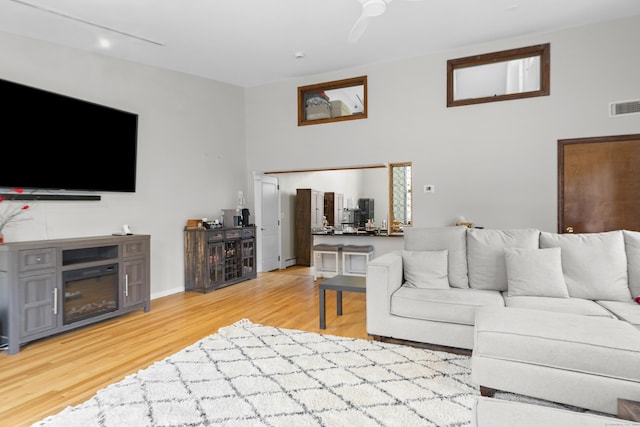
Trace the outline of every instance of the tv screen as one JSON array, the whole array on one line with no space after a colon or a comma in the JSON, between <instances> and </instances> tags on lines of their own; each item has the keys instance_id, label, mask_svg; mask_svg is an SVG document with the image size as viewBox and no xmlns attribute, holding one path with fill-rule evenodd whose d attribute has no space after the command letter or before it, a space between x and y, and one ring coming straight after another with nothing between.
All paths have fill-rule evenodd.
<instances>
[{"instance_id":1,"label":"tv screen","mask_svg":"<svg viewBox=\"0 0 640 427\"><path fill-rule=\"evenodd\" d=\"M136 192L137 114L113 108L0 79L0 132L2 136L0 174L0 187L40 190L64 190L126 192Z\"/></svg>"}]
</instances>

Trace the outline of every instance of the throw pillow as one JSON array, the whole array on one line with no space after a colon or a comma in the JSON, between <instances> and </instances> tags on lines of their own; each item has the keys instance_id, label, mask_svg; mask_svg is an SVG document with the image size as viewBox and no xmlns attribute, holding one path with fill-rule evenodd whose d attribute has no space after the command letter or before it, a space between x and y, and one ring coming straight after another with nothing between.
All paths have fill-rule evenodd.
<instances>
[{"instance_id":1,"label":"throw pillow","mask_svg":"<svg viewBox=\"0 0 640 427\"><path fill-rule=\"evenodd\" d=\"M540 248L560 247L562 251L562 268L569 295L574 298L579 298L591 300L626 301L631 301L631 294L628 283L627 266L627 257L625 251L625 244L622 230L597 233L561 234L542 232L540 238Z\"/></svg>"},{"instance_id":2,"label":"throw pillow","mask_svg":"<svg viewBox=\"0 0 640 427\"><path fill-rule=\"evenodd\" d=\"M467 248L469 283L471 288L487 290L508 291L504 251L507 248L539 249L539 230L533 229L500 230L482 229L468 229L467 236Z\"/></svg>"},{"instance_id":3,"label":"throw pillow","mask_svg":"<svg viewBox=\"0 0 640 427\"><path fill-rule=\"evenodd\" d=\"M422 227L407 227L404 231L404 249L410 251L431 251L448 250L448 273L450 286L454 288L469 288L468 272L467 265L466 226L447 226L443 227L424 228Z\"/></svg>"},{"instance_id":4,"label":"throw pillow","mask_svg":"<svg viewBox=\"0 0 640 427\"><path fill-rule=\"evenodd\" d=\"M630 291L633 297L640 297L640 232L625 230L623 232L625 243L627 257L628 279Z\"/></svg>"},{"instance_id":5,"label":"throw pillow","mask_svg":"<svg viewBox=\"0 0 640 427\"><path fill-rule=\"evenodd\" d=\"M508 285L508 296L534 296L564 298L569 298L568 292L562 270L560 248L550 248L548 249L505 249L505 256Z\"/></svg>"},{"instance_id":6,"label":"throw pillow","mask_svg":"<svg viewBox=\"0 0 640 427\"><path fill-rule=\"evenodd\" d=\"M409 251L405 250L402 252L403 264L403 270L405 281L405 285L410 287L436 289L444 289L449 288L448 271L448 250L432 251Z\"/></svg>"}]
</instances>

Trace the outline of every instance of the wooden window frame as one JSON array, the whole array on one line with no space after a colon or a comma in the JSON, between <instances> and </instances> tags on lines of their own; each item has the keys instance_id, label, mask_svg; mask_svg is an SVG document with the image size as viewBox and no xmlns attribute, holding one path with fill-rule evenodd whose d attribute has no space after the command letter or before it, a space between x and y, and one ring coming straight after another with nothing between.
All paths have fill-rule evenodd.
<instances>
[{"instance_id":1,"label":"wooden window frame","mask_svg":"<svg viewBox=\"0 0 640 427\"><path fill-rule=\"evenodd\" d=\"M354 120L362 119L366 119L368 114L367 91L367 76L361 76L352 78L304 86L298 87L298 126ZM347 116L309 120L305 120L305 109L304 100L306 94L351 87L363 85L363 109L362 113L354 114Z\"/></svg>"},{"instance_id":2,"label":"wooden window frame","mask_svg":"<svg viewBox=\"0 0 640 427\"><path fill-rule=\"evenodd\" d=\"M454 59L447 61L447 107L484 103L542 96L548 96L550 93L550 43L542 44L502 51ZM541 68L540 73L540 90L516 93L464 99L454 100L454 72L458 69L509 61L512 60L525 58L539 56L541 57L540 64Z\"/></svg>"}]
</instances>

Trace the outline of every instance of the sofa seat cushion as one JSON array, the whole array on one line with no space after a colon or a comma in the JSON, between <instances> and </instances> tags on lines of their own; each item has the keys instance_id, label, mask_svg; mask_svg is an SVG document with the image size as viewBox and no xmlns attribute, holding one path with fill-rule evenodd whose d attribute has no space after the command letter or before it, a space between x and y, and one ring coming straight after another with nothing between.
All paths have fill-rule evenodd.
<instances>
[{"instance_id":1,"label":"sofa seat cushion","mask_svg":"<svg viewBox=\"0 0 640 427\"><path fill-rule=\"evenodd\" d=\"M482 290L452 288L446 289L427 289L402 286L391 296L391 314L396 316L441 322L461 324L473 326L475 321L475 310L479 307L487 306L504 307L504 300L499 292Z\"/></svg>"},{"instance_id":2,"label":"sofa seat cushion","mask_svg":"<svg viewBox=\"0 0 640 427\"><path fill-rule=\"evenodd\" d=\"M503 295L506 307L547 311L576 314L582 315L615 318L608 310L594 301L575 298L534 297L528 296L508 296L505 291Z\"/></svg>"},{"instance_id":3,"label":"sofa seat cushion","mask_svg":"<svg viewBox=\"0 0 640 427\"><path fill-rule=\"evenodd\" d=\"M564 370L640 383L640 332L629 323L609 318L550 312L542 314L541 311L506 307L501 309L484 307L477 310L475 330L474 357L485 357Z\"/></svg>"},{"instance_id":4,"label":"sofa seat cushion","mask_svg":"<svg viewBox=\"0 0 640 427\"><path fill-rule=\"evenodd\" d=\"M640 330L640 305L633 301L624 302L614 301L599 301L597 303L608 310L619 319L627 322L633 325Z\"/></svg>"}]
</instances>

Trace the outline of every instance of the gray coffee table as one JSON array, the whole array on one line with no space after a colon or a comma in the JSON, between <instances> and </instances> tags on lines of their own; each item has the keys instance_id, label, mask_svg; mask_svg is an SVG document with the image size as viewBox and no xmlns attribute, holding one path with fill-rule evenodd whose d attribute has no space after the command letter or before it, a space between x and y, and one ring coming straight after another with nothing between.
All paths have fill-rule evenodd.
<instances>
[{"instance_id":1,"label":"gray coffee table","mask_svg":"<svg viewBox=\"0 0 640 427\"><path fill-rule=\"evenodd\" d=\"M336 290L337 312L338 316L342 315L342 291L366 293L366 278L361 276L353 276L337 275L319 283L319 307L320 329L326 329L326 290Z\"/></svg>"}]
</instances>

